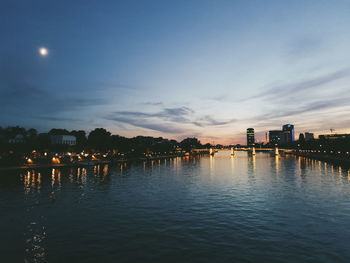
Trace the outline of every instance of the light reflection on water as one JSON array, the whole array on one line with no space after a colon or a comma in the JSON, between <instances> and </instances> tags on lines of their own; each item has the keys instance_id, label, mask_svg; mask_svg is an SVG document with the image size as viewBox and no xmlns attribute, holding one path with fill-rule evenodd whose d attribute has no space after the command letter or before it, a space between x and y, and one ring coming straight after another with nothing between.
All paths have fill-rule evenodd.
<instances>
[{"instance_id":1,"label":"light reflection on water","mask_svg":"<svg viewBox=\"0 0 350 263\"><path fill-rule=\"evenodd\" d=\"M218 250L221 262L272 262L310 262L350 262L348 243L350 239L350 171L324 162L293 156L271 156L265 153L250 155L245 152L236 152L233 158L229 151L206 157L165 159L130 164L98 165L90 167L35 170L31 171L9 172L0 176L0 204L6 212L1 218L0 230L5 239L0 239L1 253L6 262L24 261L29 262L140 262L212 262L217 260Z\"/></svg>"}]
</instances>

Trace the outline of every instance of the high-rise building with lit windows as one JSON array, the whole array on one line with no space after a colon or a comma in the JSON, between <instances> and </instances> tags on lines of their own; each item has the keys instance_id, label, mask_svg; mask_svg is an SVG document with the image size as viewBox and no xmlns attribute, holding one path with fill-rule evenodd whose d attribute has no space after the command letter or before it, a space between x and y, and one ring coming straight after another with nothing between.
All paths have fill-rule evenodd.
<instances>
[{"instance_id":1,"label":"high-rise building with lit windows","mask_svg":"<svg viewBox=\"0 0 350 263\"><path fill-rule=\"evenodd\" d=\"M284 134L283 143L289 143L294 142L294 125L288 124L284 125L283 124L282 130Z\"/></svg>"},{"instance_id":2,"label":"high-rise building with lit windows","mask_svg":"<svg viewBox=\"0 0 350 263\"><path fill-rule=\"evenodd\" d=\"M269 143L273 145L282 145L289 144L295 140L294 135L294 125L290 124L287 124L282 126L282 130L275 130L269 131Z\"/></svg>"},{"instance_id":3,"label":"high-rise building with lit windows","mask_svg":"<svg viewBox=\"0 0 350 263\"><path fill-rule=\"evenodd\" d=\"M273 131L269 131L269 143L272 145L279 145L284 144L284 132L280 130L271 130Z\"/></svg>"},{"instance_id":4,"label":"high-rise building with lit windows","mask_svg":"<svg viewBox=\"0 0 350 263\"><path fill-rule=\"evenodd\" d=\"M247 128L247 146L253 146L255 145L255 141L254 128Z\"/></svg>"}]
</instances>

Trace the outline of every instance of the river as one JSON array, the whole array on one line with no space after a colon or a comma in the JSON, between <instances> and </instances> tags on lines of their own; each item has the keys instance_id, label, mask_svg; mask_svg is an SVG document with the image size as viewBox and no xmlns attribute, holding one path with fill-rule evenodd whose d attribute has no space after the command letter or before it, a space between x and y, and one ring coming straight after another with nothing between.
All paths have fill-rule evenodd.
<instances>
[{"instance_id":1,"label":"river","mask_svg":"<svg viewBox=\"0 0 350 263\"><path fill-rule=\"evenodd\" d=\"M0 252L1 262L270 262L350 262L350 171L319 161L294 156L276 157L261 152L251 157L247 152L239 152L232 158L229 151L221 151L213 157L177 158L158 161L76 168L45 169L34 171L0 171Z\"/></svg>"}]
</instances>

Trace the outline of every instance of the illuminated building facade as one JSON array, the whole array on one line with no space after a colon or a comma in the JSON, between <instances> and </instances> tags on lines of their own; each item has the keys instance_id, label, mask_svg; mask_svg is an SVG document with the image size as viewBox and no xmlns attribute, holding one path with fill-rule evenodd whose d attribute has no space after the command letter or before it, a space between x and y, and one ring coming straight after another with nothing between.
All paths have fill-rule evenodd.
<instances>
[{"instance_id":1,"label":"illuminated building facade","mask_svg":"<svg viewBox=\"0 0 350 263\"><path fill-rule=\"evenodd\" d=\"M269 143L273 145L280 145L287 144L291 143L295 141L294 134L294 125L290 124L287 124L282 126L282 130L275 130L269 131Z\"/></svg>"},{"instance_id":2,"label":"illuminated building facade","mask_svg":"<svg viewBox=\"0 0 350 263\"><path fill-rule=\"evenodd\" d=\"M283 124L282 130L284 135L283 142L284 143L289 143L294 142L295 138L294 140L294 125L288 124L284 125Z\"/></svg>"},{"instance_id":3,"label":"illuminated building facade","mask_svg":"<svg viewBox=\"0 0 350 263\"><path fill-rule=\"evenodd\" d=\"M50 138L52 144L61 144L72 145L76 145L76 137L72 135L51 135Z\"/></svg>"},{"instance_id":4,"label":"illuminated building facade","mask_svg":"<svg viewBox=\"0 0 350 263\"><path fill-rule=\"evenodd\" d=\"M280 145L284 143L284 132L280 130L271 130L273 131L269 131L269 143L273 145Z\"/></svg>"},{"instance_id":5,"label":"illuminated building facade","mask_svg":"<svg viewBox=\"0 0 350 263\"><path fill-rule=\"evenodd\" d=\"M248 128L247 131L247 146L254 146L255 144L255 139L254 128Z\"/></svg>"}]
</instances>

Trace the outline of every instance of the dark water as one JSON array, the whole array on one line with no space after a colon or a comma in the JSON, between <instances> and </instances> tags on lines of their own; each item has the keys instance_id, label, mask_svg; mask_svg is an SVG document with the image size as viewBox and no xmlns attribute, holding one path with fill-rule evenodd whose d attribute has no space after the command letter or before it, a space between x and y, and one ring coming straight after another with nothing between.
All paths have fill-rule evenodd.
<instances>
[{"instance_id":1,"label":"dark water","mask_svg":"<svg viewBox=\"0 0 350 263\"><path fill-rule=\"evenodd\" d=\"M259 153L254 157L248 156L246 152L240 152L232 159L228 152L221 152L213 158L207 157L189 159L181 158L145 164L144 163L83 168L50 169L34 172L0 172L0 262L350 262L350 172L323 162L293 157L276 158L264 153Z\"/></svg>"}]
</instances>

